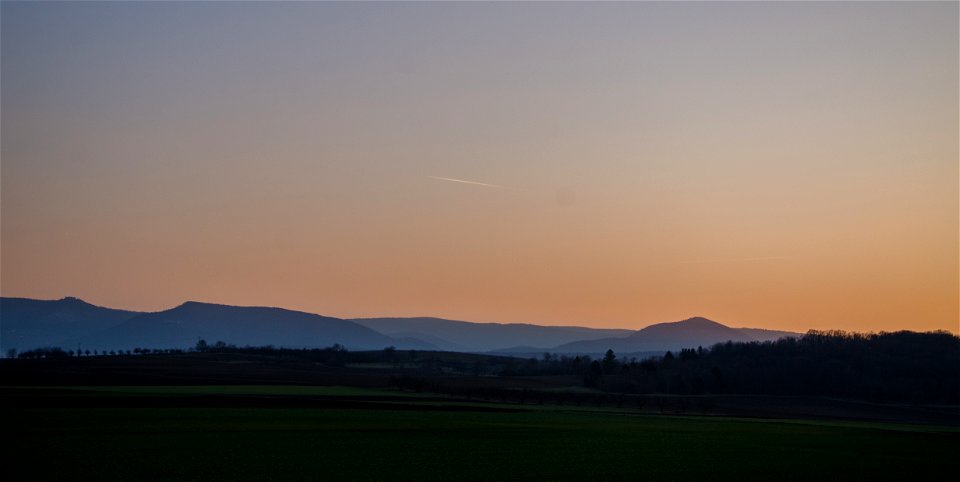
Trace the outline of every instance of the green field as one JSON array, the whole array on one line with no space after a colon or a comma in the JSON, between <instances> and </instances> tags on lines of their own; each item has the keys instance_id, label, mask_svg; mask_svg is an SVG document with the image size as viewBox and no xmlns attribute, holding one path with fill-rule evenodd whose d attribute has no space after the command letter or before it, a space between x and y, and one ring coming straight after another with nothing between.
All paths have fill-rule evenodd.
<instances>
[{"instance_id":1,"label":"green field","mask_svg":"<svg viewBox=\"0 0 960 482\"><path fill-rule=\"evenodd\" d=\"M179 396L186 395L258 395L303 396L360 397L376 396L405 397L415 397L416 393L394 390L361 388L342 386L308 386L286 385L196 385L192 386L129 386L29 387L29 391L55 390L76 392L77 394L104 395L112 394L121 395Z\"/></svg>"},{"instance_id":2,"label":"green field","mask_svg":"<svg viewBox=\"0 0 960 482\"><path fill-rule=\"evenodd\" d=\"M643 480L708 479L811 479L908 480L923 476L955 473L960 467L956 454L960 437L955 428L899 425L657 416L544 407L488 405L519 410L512 412L482 412L471 409L482 403L463 404L456 400L423 402L407 393L335 387L231 387L130 387L5 389L3 450L5 471L41 479L114 480L425 479L513 479L546 480L570 479ZM243 407L244 396L319 397L344 401L408 396L410 403L393 401L398 409ZM183 401L201 395L224 397L241 406L211 407L142 408L110 405L126 397L181 397ZM437 411L437 405L455 406L459 411ZM18 398L31 397L32 403L15 403Z\"/></svg>"}]
</instances>

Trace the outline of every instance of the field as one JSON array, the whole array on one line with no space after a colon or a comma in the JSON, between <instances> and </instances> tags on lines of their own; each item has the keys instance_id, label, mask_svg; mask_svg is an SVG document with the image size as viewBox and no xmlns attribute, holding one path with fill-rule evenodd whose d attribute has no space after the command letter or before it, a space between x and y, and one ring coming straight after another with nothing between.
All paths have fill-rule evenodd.
<instances>
[{"instance_id":1,"label":"field","mask_svg":"<svg viewBox=\"0 0 960 482\"><path fill-rule=\"evenodd\" d=\"M565 407L492 403L384 389L304 386L116 386L108 387L3 387L2 399L4 471L35 479L116 480L248 480L291 479L344 480L369 479L520 479L535 480L590 479L698 480L711 479L768 480L773 476L788 480L845 479L874 480L905 480L960 471L956 451L960 437L956 426L916 425L871 422L749 419L722 417L638 414L614 408Z\"/></svg>"}]
</instances>

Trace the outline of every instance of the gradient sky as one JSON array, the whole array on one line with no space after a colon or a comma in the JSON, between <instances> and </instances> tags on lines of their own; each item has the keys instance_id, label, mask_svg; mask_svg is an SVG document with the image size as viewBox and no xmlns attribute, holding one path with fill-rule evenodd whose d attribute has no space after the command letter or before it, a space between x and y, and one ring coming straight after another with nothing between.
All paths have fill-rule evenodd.
<instances>
[{"instance_id":1,"label":"gradient sky","mask_svg":"<svg viewBox=\"0 0 960 482\"><path fill-rule=\"evenodd\" d=\"M18 3L2 2L2 295L47 298L71 295L111 307L158 311L188 300L287 307L335 316L430 315L470 320L637 328L700 314L729 325L783 329L958 330L958 216L958 42L958 3L644 3L622 4Z\"/></svg>"}]
</instances>

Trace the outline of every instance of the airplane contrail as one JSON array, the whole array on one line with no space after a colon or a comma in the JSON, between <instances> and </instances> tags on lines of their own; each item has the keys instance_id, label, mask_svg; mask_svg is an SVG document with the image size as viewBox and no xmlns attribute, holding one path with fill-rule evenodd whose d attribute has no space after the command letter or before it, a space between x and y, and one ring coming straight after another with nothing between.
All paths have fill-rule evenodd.
<instances>
[{"instance_id":1,"label":"airplane contrail","mask_svg":"<svg viewBox=\"0 0 960 482\"><path fill-rule=\"evenodd\" d=\"M498 189L513 190L515 189L510 187L499 185L486 183L474 181L465 180L450 178L435 176L427 176L432 179L453 182L479 186L493 188Z\"/></svg>"}]
</instances>

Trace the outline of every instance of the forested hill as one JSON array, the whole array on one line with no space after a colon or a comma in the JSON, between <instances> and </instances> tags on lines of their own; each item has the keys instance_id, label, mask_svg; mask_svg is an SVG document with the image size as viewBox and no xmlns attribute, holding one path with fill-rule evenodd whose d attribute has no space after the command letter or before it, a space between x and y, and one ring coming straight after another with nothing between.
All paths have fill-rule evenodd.
<instances>
[{"instance_id":1,"label":"forested hill","mask_svg":"<svg viewBox=\"0 0 960 482\"><path fill-rule=\"evenodd\" d=\"M685 349L658 359L625 363L617 359L594 363L584 374L585 383L609 391L638 393L812 395L914 403L960 403L960 338L948 332L917 333L908 331L874 334L812 331L800 337L761 343L728 342L715 345L708 349Z\"/></svg>"}]
</instances>

